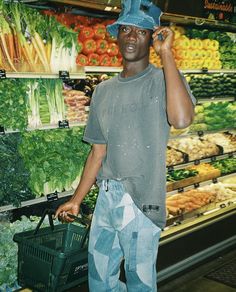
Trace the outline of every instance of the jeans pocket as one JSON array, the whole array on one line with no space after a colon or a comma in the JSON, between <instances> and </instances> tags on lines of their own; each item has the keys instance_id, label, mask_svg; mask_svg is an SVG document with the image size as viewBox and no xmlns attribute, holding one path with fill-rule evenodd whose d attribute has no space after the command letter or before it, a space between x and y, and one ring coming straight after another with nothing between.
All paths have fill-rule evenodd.
<instances>
[{"instance_id":1,"label":"jeans pocket","mask_svg":"<svg viewBox=\"0 0 236 292\"><path fill-rule=\"evenodd\" d=\"M128 270L131 271L135 271L137 263L136 264L137 258L137 246L138 236L138 232L133 232L130 244L129 254L128 265Z\"/></svg>"}]
</instances>

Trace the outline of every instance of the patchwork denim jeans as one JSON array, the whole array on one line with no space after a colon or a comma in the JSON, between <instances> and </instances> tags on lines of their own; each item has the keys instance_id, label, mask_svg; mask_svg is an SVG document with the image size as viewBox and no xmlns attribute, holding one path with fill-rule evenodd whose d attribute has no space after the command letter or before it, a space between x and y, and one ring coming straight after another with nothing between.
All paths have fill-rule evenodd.
<instances>
[{"instance_id":1,"label":"patchwork denim jeans","mask_svg":"<svg viewBox=\"0 0 236 292\"><path fill-rule=\"evenodd\" d=\"M89 268L89 286L90 292L107 292L111 291L118 292L124 291L135 292L153 292L157 291L156 284L156 262L159 240L161 229L154 224L137 208L129 194L125 192L122 182L111 180L102 182L94 213L90 232L88 262ZM123 259L125 271L126 283L119 281L120 271L120 265Z\"/></svg>"}]
</instances>

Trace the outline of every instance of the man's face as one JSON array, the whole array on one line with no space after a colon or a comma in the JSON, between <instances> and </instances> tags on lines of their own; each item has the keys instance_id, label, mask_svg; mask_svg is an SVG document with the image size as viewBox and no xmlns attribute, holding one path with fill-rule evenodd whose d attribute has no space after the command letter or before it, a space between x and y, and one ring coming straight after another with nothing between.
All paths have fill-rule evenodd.
<instances>
[{"instance_id":1,"label":"man's face","mask_svg":"<svg viewBox=\"0 0 236 292\"><path fill-rule=\"evenodd\" d=\"M121 53L124 60L131 62L139 61L143 59L144 60L145 60L150 57L149 56L149 50L151 39L151 32L150 30L137 27L129 25L120 25L117 39L120 50Z\"/></svg>"}]
</instances>

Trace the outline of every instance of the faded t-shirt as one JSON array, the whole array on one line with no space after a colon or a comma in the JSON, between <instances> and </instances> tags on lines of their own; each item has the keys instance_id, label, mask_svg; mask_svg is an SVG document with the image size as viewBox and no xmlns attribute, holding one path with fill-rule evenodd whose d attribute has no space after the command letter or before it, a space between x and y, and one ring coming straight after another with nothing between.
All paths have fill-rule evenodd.
<instances>
[{"instance_id":1,"label":"faded t-shirt","mask_svg":"<svg viewBox=\"0 0 236 292\"><path fill-rule=\"evenodd\" d=\"M127 78L123 78L119 75L101 83L97 86L93 94L88 122L84 134L84 140L93 144L107 144L107 153L97 177L98 182L103 179L113 179L122 181L126 190L131 196L136 204L144 214L150 218L155 224L161 228L165 227L166 217L165 203L166 193L166 150L170 127L167 121L165 83L162 69L149 65L144 71L134 76ZM195 98L191 95L193 101L195 104ZM188 85L186 85L190 93Z\"/></svg>"}]
</instances>

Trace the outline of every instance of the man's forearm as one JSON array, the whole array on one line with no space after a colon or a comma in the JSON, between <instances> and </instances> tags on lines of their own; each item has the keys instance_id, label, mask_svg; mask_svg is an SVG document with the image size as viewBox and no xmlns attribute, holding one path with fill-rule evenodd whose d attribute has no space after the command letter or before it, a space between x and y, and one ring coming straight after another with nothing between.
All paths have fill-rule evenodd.
<instances>
[{"instance_id":1,"label":"man's forearm","mask_svg":"<svg viewBox=\"0 0 236 292\"><path fill-rule=\"evenodd\" d=\"M77 203L80 204L95 182L96 181L96 177L101 166L102 162L102 157L95 154L93 150L91 150L86 161L84 169L78 186L75 191L74 196L73 194L72 200Z\"/></svg>"},{"instance_id":2,"label":"man's forearm","mask_svg":"<svg viewBox=\"0 0 236 292\"><path fill-rule=\"evenodd\" d=\"M174 58L172 52L169 50L167 50L163 52L162 51L161 55L166 84L167 100L167 112L169 123L176 128L183 128L189 126L192 121L194 113L194 109L193 104L186 88L176 66Z\"/></svg>"}]
</instances>

